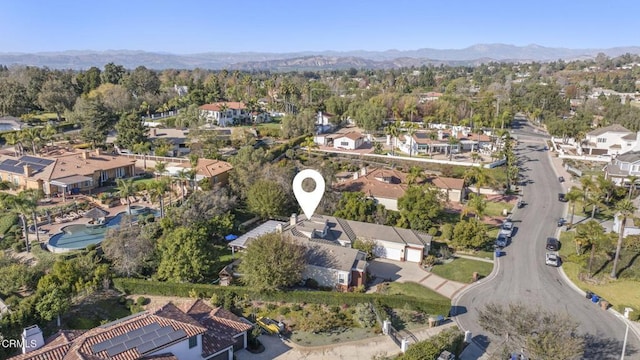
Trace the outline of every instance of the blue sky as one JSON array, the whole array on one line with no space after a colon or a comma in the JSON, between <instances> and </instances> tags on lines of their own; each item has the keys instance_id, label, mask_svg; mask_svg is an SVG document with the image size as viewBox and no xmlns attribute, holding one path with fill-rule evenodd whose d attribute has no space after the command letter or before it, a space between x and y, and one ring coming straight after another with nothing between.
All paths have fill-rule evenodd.
<instances>
[{"instance_id":1,"label":"blue sky","mask_svg":"<svg viewBox=\"0 0 640 360\"><path fill-rule=\"evenodd\" d=\"M421 48L458 49L476 44L501 43L522 46L532 44L553 47L582 48L602 48L640 45L637 34L640 1L628 0L603 1L555 0L522 1L518 0L387 0L233 0L229 1L161 0L5 0L0 2L0 52L41 52L45 51L126 49L185 54L207 52L239 52L244 51L267 52L375 50L412 50Z\"/></svg>"}]
</instances>

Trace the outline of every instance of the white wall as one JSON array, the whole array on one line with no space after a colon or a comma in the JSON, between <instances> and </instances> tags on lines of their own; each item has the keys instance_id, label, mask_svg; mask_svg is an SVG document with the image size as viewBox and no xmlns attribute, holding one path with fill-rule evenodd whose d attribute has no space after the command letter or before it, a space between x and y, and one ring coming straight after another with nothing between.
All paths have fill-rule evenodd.
<instances>
[{"instance_id":1,"label":"white wall","mask_svg":"<svg viewBox=\"0 0 640 360\"><path fill-rule=\"evenodd\" d=\"M307 265L303 273L303 279L311 278L317 281L319 286L328 287L334 287L339 284L338 281L338 275L339 271L322 267L311 265ZM347 276L345 285L348 285L349 281L349 273L343 272Z\"/></svg>"},{"instance_id":2,"label":"white wall","mask_svg":"<svg viewBox=\"0 0 640 360\"><path fill-rule=\"evenodd\" d=\"M377 202L378 203L384 205L387 210L399 211L398 210L398 203L397 199L382 198L378 197L374 197L374 198Z\"/></svg>"}]
</instances>

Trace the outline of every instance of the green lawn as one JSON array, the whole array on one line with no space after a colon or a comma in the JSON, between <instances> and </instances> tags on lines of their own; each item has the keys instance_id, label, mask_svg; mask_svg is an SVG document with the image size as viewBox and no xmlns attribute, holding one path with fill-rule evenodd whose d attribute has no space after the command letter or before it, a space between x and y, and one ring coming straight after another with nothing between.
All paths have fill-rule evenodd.
<instances>
[{"instance_id":1,"label":"green lawn","mask_svg":"<svg viewBox=\"0 0 640 360\"><path fill-rule=\"evenodd\" d=\"M613 280L609 279L609 274L611 270L611 263L606 257L597 257L594 261L594 269L603 269L594 277L597 281L586 280L585 276L586 270L580 264L574 263L569 260L570 255L576 254L576 249L573 240L575 232L562 232L560 236L561 245L560 254L563 260L562 266L565 273L571 281L584 291L591 291L597 294L609 302L615 307L624 306L629 306L640 312L640 282L633 279L637 278L636 270L637 266L634 267L635 254L623 251L618 267L619 269L623 269L628 266L628 269L624 270L618 280Z\"/></svg>"},{"instance_id":2,"label":"green lawn","mask_svg":"<svg viewBox=\"0 0 640 360\"><path fill-rule=\"evenodd\" d=\"M154 182L157 180L154 178L139 178L134 180L134 184L140 188L144 188L149 184Z\"/></svg>"},{"instance_id":3,"label":"green lawn","mask_svg":"<svg viewBox=\"0 0 640 360\"><path fill-rule=\"evenodd\" d=\"M488 201L487 200L486 205L485 215L492 217L498 217L503 216L503 211L505 208L508 212L512 210L513 206L512 204L504 202L494 202Z\"/></svg>"},{"instance_id":4,"label":"green lawn","mask_svg":"<svg viewBox=\"0 0 640 360\"><path fill-rule=\"evenodd\" d=\"M296 331L291 333L290 340L299 345L304 346L324 346L339 343L371 338L380 335L376 333L375 328L360 328L354 327L335 334L327 333L321 333L315 334L310 332Z\"/></svg>"},{"instance_id":5,"label":"green lawn","mask_svg":"<svg viewBox=\"0 0 640 360\"><path fill-rule=\"evenodd\" d=\"M431 272L446 279L464 283L471 283L473 278L473 273L477 271L481 278L488 276L491 272L494 264L481 261L477 261L463 258L457 258L448 263L436 265L432 268Z\"/></svg>"},{"instance_id":6,"label":"green lawn","mask_svg":"<svg viewBox=\"0 0 640 360\"><path fill-rule=\"evenodd\" d=\"M426 287L417 283L411 282L400 283L398 282L389 282L386 286L380 287L382 293L386 295L405 295L415 297L423 300L427 300L448 301L449 299Z\"/></svg>"}]
</instances>

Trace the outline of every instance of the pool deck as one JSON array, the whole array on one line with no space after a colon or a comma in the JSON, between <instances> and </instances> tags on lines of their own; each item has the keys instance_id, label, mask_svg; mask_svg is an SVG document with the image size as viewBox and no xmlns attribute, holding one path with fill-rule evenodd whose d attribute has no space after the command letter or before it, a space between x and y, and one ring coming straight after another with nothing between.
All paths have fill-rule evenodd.
<instances>
[{"instance_id":1,"label":"pool deck","mask_svg":"<svg viewBox=\"0 0 640 360\"><path fill-rule=\"evenodd\" d=\"M47 244L50 237L56 234L61 232L61 229L67 226L77 224L87 224L93 219L81 217L76 220L58 224L59 223L53 223L39 226L39 230L47 230L47 234L40 234L40 243ZM108 212L107 217L112 217L120 213L127 211L127 205L120 205L107 209L102 207L100 208ZM152 207L151 203L141 202L137 202L130 205L135 205L147 207ZM29 238L33 245L36 241L36 235L30 233Z\"/></svg>"}]
</instances>

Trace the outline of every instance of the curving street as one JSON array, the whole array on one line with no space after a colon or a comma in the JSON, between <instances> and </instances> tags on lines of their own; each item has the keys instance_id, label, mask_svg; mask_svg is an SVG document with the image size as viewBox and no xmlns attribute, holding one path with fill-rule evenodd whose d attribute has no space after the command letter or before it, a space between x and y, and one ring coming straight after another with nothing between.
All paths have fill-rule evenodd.
<instances>
[{"instance_id":1,"label":"curving street","mask_svg":"<svg viewBox=\"0 0 640 360\"><path fill-rule=\"evenodd\" d=\"M564 191L552 166L548 151L543 150L544 138L540 131L521 123L516 125L514 133L520 142L516 149L525 183L523 195L526 206L515 211L512 217L516 228L512 241L505 249L506 255L496 259L493 274L482 282L465 290L453 300L453 310L456 321L463 330L471 330L474 342L463 355L462 359L478 359L483 352L489 355L498 348L503 339L492 338L483 332L477 322L477 310L490 302L504 304L518 302L560 313L566 313L580 324L579 329L587 337L585 359L620 359L625 331L625 324L611 312L602 310L571 287L562 277L559 269L545 265L545 242L547 237L556 237L558 218L564 216L565 204L558 201L557 194ZM640 359L640 344L636 336L630 331L625 359Z\"/></svg>"}]
</instances>

